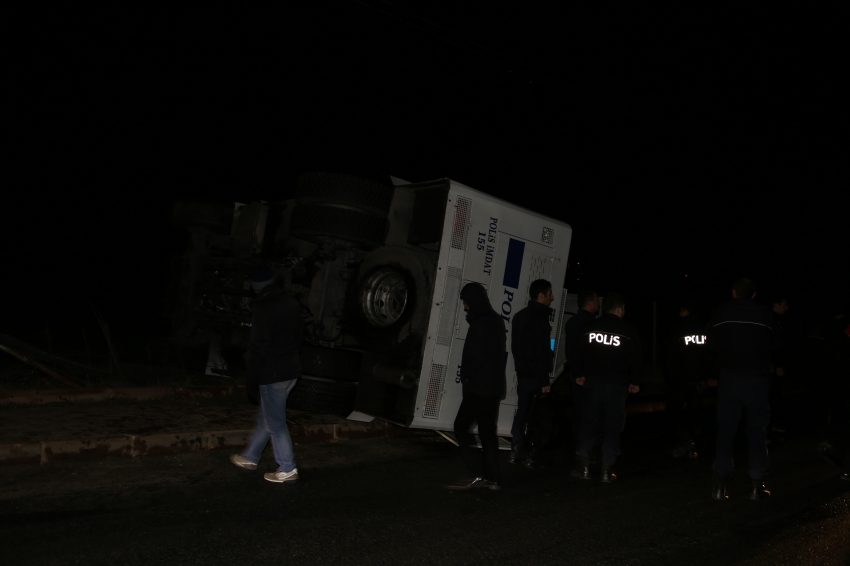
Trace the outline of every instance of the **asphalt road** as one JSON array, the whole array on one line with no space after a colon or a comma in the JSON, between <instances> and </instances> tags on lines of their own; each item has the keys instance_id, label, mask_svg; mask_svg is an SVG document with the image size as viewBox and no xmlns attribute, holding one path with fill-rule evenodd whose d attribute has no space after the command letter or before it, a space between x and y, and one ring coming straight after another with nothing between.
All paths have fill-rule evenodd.
<instances>
[{"instance_id":1,"label":"asphalt road","mask_svg":"<svg viewBox=\"0 0 850 566\"><path fill-rule=\"evenodd\" d=\"M503 491L450 492L441 486L463 473L454 447L431 432L413 436L297 446L296 451L302 480L295 486L264 482L261 473L275 468L269 452L255 473L239 469L228 463L226 452L206 452L167 457L110 460L43 466L11 466L0 468L0 546L5 564L392 564L606 564L631 565L658 564L847 564L850 550L850 486L838 479L836 469L816 456L813 439L799 436L772 448L771 500L756 503L746 499L746 470L739 466L728 503L709 499L710 454L691 462L670 459L661 416L647 415L629 418L619 484L571 480L565 453L552 451L555 468L534 471L509 465L503 451Z\"/></svg>"}]
</instances>

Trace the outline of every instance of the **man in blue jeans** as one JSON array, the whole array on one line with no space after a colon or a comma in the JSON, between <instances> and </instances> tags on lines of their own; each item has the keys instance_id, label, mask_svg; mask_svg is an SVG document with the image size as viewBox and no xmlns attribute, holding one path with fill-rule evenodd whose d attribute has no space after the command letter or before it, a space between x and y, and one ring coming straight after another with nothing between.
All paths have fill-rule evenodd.
<instances>
[{"instance_id":1,"label":"man in blue jeans","mask_svg":"<svg viewBox=\"0 0 850 566\"><path fill-rule=\"evenodd\" d=\"M275 459L279 466L277 471L263 475L266 480L278 483L293 483L298 481L298 472L295 462L292 443L286 422L286 399L300 376L300 366L298 350L302 337L300 306L297 300L285 294L273 280L273 274L270 268L260 266L251 271L251 284L257 296L252 304L252 321L250 355L247 371L246 390L251 402L260 406L257 419L257 424L248 447L241 455L233 454L230 458L232 463L244 469L255 470L267 443L271 438Z\"/></svg>"}]
</instances>

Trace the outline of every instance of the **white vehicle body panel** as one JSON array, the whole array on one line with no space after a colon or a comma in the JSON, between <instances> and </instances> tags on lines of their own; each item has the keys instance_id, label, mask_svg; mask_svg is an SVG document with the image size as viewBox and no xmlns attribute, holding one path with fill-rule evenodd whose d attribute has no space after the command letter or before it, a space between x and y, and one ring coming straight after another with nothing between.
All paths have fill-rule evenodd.
<instances>
[{"instance_id":1,"label":"white vehicle body panel","mask_svg":"<svg viewBox=\"0 0 850 566\"><path fill-rule=\"evenodd\" d=\"M528 210L451 181L439 254L430 316L414 416L410 427L450 431L463 395L460 377L461 356L468 326L459 296L460 289L468 282L475 281L486 287L493 308L504 318L507 334L508 352L492 352L506 359L507 393L501 404L498 422L498 435L509 435L516 408L516 374L510 349L512 316L527 305L529 284L536 279L546 279L554 284L551 323L556 356L553 370L563 366L562 340L566 295L564 285L572 229L567 224ZM558 376L554 371L550 375L553 379Z\"/></svg>"}]
</instances>

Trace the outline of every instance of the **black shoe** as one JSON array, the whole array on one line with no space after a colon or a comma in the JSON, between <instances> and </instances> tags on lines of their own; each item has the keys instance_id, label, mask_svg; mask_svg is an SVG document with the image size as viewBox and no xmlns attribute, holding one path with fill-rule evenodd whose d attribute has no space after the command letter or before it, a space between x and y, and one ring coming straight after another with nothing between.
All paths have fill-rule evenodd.
<instances>
[{"instance_id":1,"label":"black shoe","mask_svg":"<svg viewBox=\"0 0 850 566\"><path fill-rule=\"evenodd\" d=\"M552 467L552 463L545 459L540 456L538 452L532 451L525 460L525 466L531 469L539 469L548 468Z\"/></svg>"},{"instance_id":2,"label":"black shoe","mask_svg":"<svg viewBox=\"0 0 850 566\"><path fill-rule=\"evenodd\" d=\"M511 454L509 459L509 463L514 464L521 464L526 461L526 456L524 452L522 443L518 444L512 444Z\"/></svg>"},{"instance_id":3,"label":"black shoe","mask_svg":"<svg viewBox=\"0 0 850 566\"><path fill-rule=\"evenodd\" d=\"M601 474L601 481L604 483L611 483L617 481L617 474L613 471L612 467L603 466Z\"/></svg>"},{"instance_id":4,"label":"black shoe","mask_svg":"<svg viewBox=\"0 0 850 566\"><path fill-rule=\"evenodd\" d=\"M488 487L488 483L483 477L478 477L474 478L465 478L452 483L446 486L448 489L455 490L467 490L475 488L479 488Z\"/></svg>"},{"instance_id":5,"label":"black shoe","mask_svg":"<svg viewBox=\"0 0 850 566\"><path fill-rule=\"evenodd\" d=\"M591 479L590 466L590 461L589 457L580 456L578 464L575 466L571 472L571 475L580 479L586 480Z\"/></svg>"},{"instance_id":6,"label":"black shoe","mask_svg":"<svg viewBox=\"0 0 850 566\"><path fill-rule=\"evenodd\" d=\"M712 498L719 501L723 501L729 498L727 490L727 480L716 475L715 474L712 484Z\"/></svg>"},{"instance_id":7,"label":"black shoe","mask_svg":"<svg viewBox=\"0 0 850 566\"><path fill-rule=\"evenodd\" d=\"M772 494L765 486L763 480L752 480L752 488L750 494L750 499L755 500L760 500L768 498Z\"/></svg>"}]
</instances>

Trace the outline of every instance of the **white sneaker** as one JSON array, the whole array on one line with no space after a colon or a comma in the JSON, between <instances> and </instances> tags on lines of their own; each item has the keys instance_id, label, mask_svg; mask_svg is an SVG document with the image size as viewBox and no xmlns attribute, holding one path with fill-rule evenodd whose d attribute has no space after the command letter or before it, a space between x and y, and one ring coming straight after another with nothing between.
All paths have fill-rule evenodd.
<instances>
[{"instance_id":1,"label":"white sneaker","mask_svg":"<svg viewBox=\"0 0 850 566\"><path fill-rule=\"evenodd\" d=\"M269 481L277 483L294 483L298 481L298 472L297 468L289 472L282 472L279 468L276 472L264 474L264 478Z\"/></svg>"},{"instance_id":2,"label":"white sneaker","mask_svg":"<svg viewBox=\"0 0 850 566\"><path fill-rule=\"evenodd\" d=\"M256 470L257 464L252 462L246 458L241 455L237 454L232 454L230 457L230 461L235 465L241 468L249 470Z\"/></svg>"}]
</instances>

